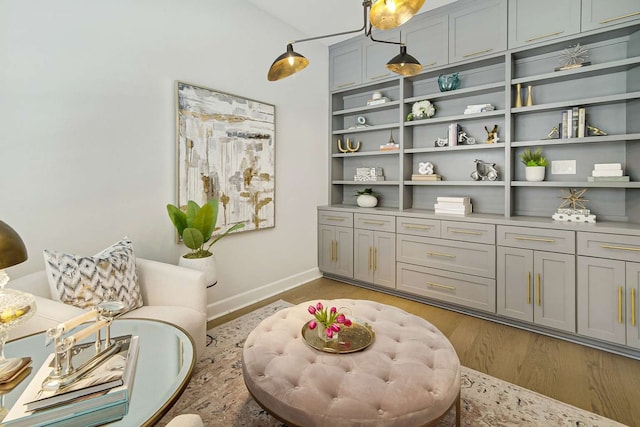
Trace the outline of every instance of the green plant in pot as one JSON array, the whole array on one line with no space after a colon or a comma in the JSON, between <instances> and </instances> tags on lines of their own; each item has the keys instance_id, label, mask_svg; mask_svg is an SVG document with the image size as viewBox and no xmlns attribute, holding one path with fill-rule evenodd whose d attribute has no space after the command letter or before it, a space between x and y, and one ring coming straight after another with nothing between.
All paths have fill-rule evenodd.
<instances>
[{"instance_id":1,"label":"green plant in pot","mask_svg":"<svg viewBox=\"0 0 640 427\"><path fill-rule=\"evenodd\" d=\"M375 207L378 202L379 193L375 192L370 188L366 188L363 190L356 192L358 206L363 207Z\"/></svg>"},{"instance_id":2,"label":"green plant in pot","mask_svg":"<svg viewBox=\"0 0 640 427\"><path fill-rule=\"evenodd\" d=\"M242 222L234 225L219 235L213 236L214 232L219 229L216 225L218 214L218 199L211 199L200 207L195 201L189 200L184 210L172 204L167 204L167 212L172 222L187 248L192 250L180 258L179 265L204 271L207 275L207 282L216 284L215 257L211 249L212 245L235 230L245 227Z\"/></svg>"},{"instance_id":3,"label":"green plant in pot","mask_svg":"<svg viewBox=\"0 0 640 427\"><path fill-rule=\"evenodd\" d=\"M540 146L534 151L530 148L525 149L520 156L521 162L526 166L525 171L525 177L527 181L543 181L546 167L548 164L548 160L543 156Z\"/></svg>"}]
</instances>

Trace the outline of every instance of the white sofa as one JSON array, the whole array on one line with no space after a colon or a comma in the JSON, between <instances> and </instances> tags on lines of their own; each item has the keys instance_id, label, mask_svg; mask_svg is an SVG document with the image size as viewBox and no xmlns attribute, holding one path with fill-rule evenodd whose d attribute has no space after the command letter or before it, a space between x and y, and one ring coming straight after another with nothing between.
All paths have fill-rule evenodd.
<instances>
[{"instance_id":1,"label":"white sofa","mask_svg":"<svg viewBox=\"0 0 640 427\"><path fill-rule=\"evenodd\" d=\"M179 326L191 335L195 343L196 356L202 355L206 344L206 286L203 272L165 263L138 258L135 264L144 305L125 314L121 318L140 318L160 320ZM35 295L37 308L35 316L10 332L9 340L45 330L84 312L84 310L52 299L45 269L10 281L8 287L25 291Z\"/></svg>"}]
</instances>

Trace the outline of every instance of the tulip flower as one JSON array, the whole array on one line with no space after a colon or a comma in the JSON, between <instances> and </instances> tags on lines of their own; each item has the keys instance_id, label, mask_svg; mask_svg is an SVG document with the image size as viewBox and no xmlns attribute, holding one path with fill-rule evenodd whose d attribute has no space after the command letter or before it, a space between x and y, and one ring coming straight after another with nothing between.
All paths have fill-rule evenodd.
<instances>
[{"instance_id":1,"label":"tulip flower","mask_svg":"<svg viewBox=\"0 0 640 427\"><path fill-rule=\"evenodd\" d=\"M313 315L316 313L316 308L313 306L309 306L308 309L309 313Z\"/></svg>"},{"instance_id":2,"label":"tulip flower","mask_svg":"<svg viewBox=\"0 0 640 427\"><path fill-rule=\"evenodd\" d=\"M324 310L323 309L323 306L321 302L318 302L316 306L316 309L320 311Z\"/></svg>"},{"instance_id":3,"label":"tulip flower","mask_svg":"<svg viewBox=\"0 0 640 427\"><path fill-rule=\"evenodd\" d=\"M314 320L313 320L308 323L308 325L309 329L313 330L314 329L317 327L317 322Z\"/></svg>"}]
</instances>

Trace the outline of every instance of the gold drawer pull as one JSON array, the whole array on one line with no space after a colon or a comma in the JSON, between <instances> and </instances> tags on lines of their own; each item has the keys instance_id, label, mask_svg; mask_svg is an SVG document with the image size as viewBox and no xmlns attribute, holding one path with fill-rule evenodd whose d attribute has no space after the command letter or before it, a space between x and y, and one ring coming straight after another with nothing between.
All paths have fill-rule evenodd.
<instances>
[{"instance_id":1,"label":"gold drawer pull","mask_svg":"<svg viewBox=\"0 0 640 427\"><path fill-rule=\"evenodd\" d=\"M443 253L435 252L428 251L427 254L433 256L438 256L450 258L454 258L456 257L455 255L447 254Z\"/></svg>"},{"instance_id":2,"label":"gold drawer pull","mask_svg":"<svg viewBox=\"0 0 640 427\"><path fill-rule=\"evenodd\" d=\"M431 286L445 289L450 290L456 290L456 288L454 286L446 285L430 282L426 282L426 284Z\"/></svg>"},{"instance_id":3,"label":"gold drawer pull","mask_svg":"<svg viewBox=\"0 0 640 427\"><path fill-rule=\"evenodd\" d=\"M608 249L626 250L629 251L640 251L640 248L631 247L619 246L615 245L601 244L601 248Z\"/></svg>"},{"instance_id":4,"label":"gold drawer pull","mask_svg":"<svg viewBox=\"0 0 640 427\"><path fill-rule=\"evenodd\" d=\"M344 83L337 86L338 88L342 88L348 86L354 85L356 83L354 82L347 82L349 83Z\"/></svg>"},{"instance_id":5,"label":"gold drawer pull","mask_svg":"<svg viewBox=\"0 0 640 427\"><path fill-rule=\"evenodd\" d=\"M365 220L361 221L366 224L379 225L383 225L386 223L382 221Z\"/></svg>"},{"instance_id":6,"label":"gold drawer pull","mask_svg":"<svg viewBox=\"0 0 640 427\"><path fill-rule=\"evenodd\" d=\"M530 304L531 302L531 273L529 272L527 272L527 304Z\"/></svg>"},{"instance_id":7,"label":"gold drawer pull","mask_svg":"<svg viewBox=\"0 0 640 427\"><path fill-rule=\"evenodd\" d=\"M540 284L540 273L537 273L536 278L536 294L537 305L540 306L541 304Z\"/></svg>"},{"instance_id":8,"label":"gold drawer pull","mask_svg":"<svg viewBox=\"0 0 640 427\"><path fill-rule=\"evenodd\" d=\"M494 49L492 48L488 49L487 49L470 53L463 55L463 58L466 58L477 55L490 52Z\"/></svg>"},{"instance_id":9,"label":"gold drawer pull","mask_svg":"<svg viewBox=\"0 0 640 427\"><path fill-rule=\"evenodd\" d=\"M451 233L463 234L472 235L481 235L484 233L475 231L459 230L450 230Z\"/></svg>"},{"instance_id":10,"label":"gold drawer pull","mask_svg":"<svg viewBox=\"0 0 640 427\"><path fill-rule=\"evenodd\" d=\"M534 37L529 39L525 40L526 43L538 40L549 37L555 36L563 33L565 31L558 31L560 32L556 32L543 35Z\"/></svg>"},{"instance_id":11,"label":"gold drawer pull","mask_svg":"<svg viewBox=\"0 0 640 427\"><path fill-rule=\"evenodd\" d=\"M622 324L622 290L623 292L622 286L619 286L618 289L618 323Z\"/></svg>"},{"instance_id":12,"label":"gold drawer pull","mask_svg":"<svg viewBox=\"0 0 640 427\"><path fill-rule=\"evenodd\" d=\"M554 239L539 238L529 237L525 237L517 236L516 235L515 240L534 241L551 243L555 243L557 241Z\"/></svg>"},{"instance_id":13,"label":"gold drawer pull","mask_svg":"<svg viewBox=\"0 0 640 427\"><path fill-rule=\"evenodd\" d=\"M433 226L428 226L410 225L404 225L405 228L410 229L426 230L430 230L432 227Z\"/></svg>"},{"instance_id":14,"label":"gold drawer pull","mask_svg":"<svg viewBox=\"0 0 640 427\"><path fill-rule=\"evenodd\" d=\"M424 65L423 68L434 66L437 64L437 61L434 61L434 62Z\"/></svg>"},{"instance_id":15,"label":"gold drawer pull","mask_svg":"<svg viewBox=\"0 0 640 427\"><path fill-rule=\"evenodd\" d=\"M374 273L377 269L377 248L374 247L373 260L373 267Z\"/></svg>"},{"instance_id":16,"label":"gold drawer pull","mask_svg":"<svg viewBox=\"0 0 640 427\"><path fill-rule=\"evenodd\" d=\"M338 217L326 217L326 220L333 221L344 221L345 219L346 218Z\"/></svg>"},{"instance_id":17,"label":"gold drawer pull","mask_svg":"<svg viewBox=\"0 0 640 427\"><path fill-rule=\"evenodd\" d=\"M388 76L389 74L387 73L385 74L378 75L376 76L370 77L370 80L377 80Z\"/></svg>"},{"instance_id":18,"label":"gold drawer pull","mask_svg":"<svg viewBox=\"0 0 640 427\"><path fill-rule=\"evenodd\" d=\"M630 292L631 294L631 322L632 326L635 326L636 325L635 314L635 288L631 288Z\"/></svg>"},{"instance_id":19,"label":"gold drawer pull","mask_svg":"<svg viewBox=\"0 0 640 427\"><path fill-rule=\"evenodd\" d=\"M628 14L613 18L605 19L607 20L600 21L600 24L603 24L618 20L626 18L640 14L640 10L639 12L633 12Z\"/></svg>"},{"instance_id":20,"label":"gold drawer pull","mask_svg":"<svg viewBox=\"0 0 640 427\"><path fill-rule=\"evenodd\" d=\"M372 247L369 247L368 264L368 270L371 270L372 268Z\"/></svg>"}]
</instances>

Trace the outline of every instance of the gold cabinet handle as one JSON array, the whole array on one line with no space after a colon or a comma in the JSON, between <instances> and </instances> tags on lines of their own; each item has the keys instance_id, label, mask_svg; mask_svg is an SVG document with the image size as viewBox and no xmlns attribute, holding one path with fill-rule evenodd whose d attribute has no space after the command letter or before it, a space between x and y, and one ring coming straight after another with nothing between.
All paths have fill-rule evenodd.
<instances>
[{"instance_id":1,"label":"gold cabinet handle","mask_svg":"<svg viewBox=\"0 0 640 427\"><path fill-rule=\"evenodd\" d=\"M334 253L336 263L338 260L338 241L336 241L338 240L334 241L335 248Z\"/></svg>"},{"instance_id":2,"label":"gold cabinet handle","mask_svg":"<svg viewBox=\"0 0 640 427\"><path fill-rule=\"evenodd\" d=\"M377 271L377 249L378 248L374 247L373 251L373 270L374 272Z\"/></svg>"},{"instance_id":3,"label":"gold cabinet handle","mask_svg":"<svg viewBox=\"0 0 640 427\"><path fill-rule=\"evenodd\" d=\"M601 244L601 248L608 249L624 250L629 251L640 251L640 248L634 247L619 246L615 245Z\"/></svg>"},{"instance_id":4,"label":"gold cabinet handle","mask_svg":"<svg viewBox=\"0 0 640 427\"><path fill-rule=\"evenodd\" d=\"M383 225L386 223L383 221L365 220L363 220L364 225L365 224L379 225Z\"/></svg>"},{"instance_id":5,"label":"gold cabinet handle","mask_svg":"<svg viewBox=\"0 0 640 427\"><path fill-rule=\"evenodd\" d=\"M452 233L472 235L481 235L483 234L482 232L463 230L450 230L451 234Z\"/></svg>"},{"instance_id":6,"label":"gold cabinet handle","mask_svg":"<svg viewBox=\"0 0 640 427\"><path fill-rule=\"evenodd\" d=\"M526 43L538 40L549 37L555 36L563 33L565 31L558 31L560 32L556 32L538 36L525 40Z\"/></svg>"},{"instance_id":7,"label":"gold cabinet handle","mask_svg":"<svg viewBox=\"0 0 640 427\"><path fill-rule=\"evenodd\" d=\"M331 240L330 245L330 260L333 261L334 261L333 249L334 247L334 242L335 241Z\"/></svg>"},{"instance_id":8,"label":"gold cabinet handle","mask_svg":"<svg viewBox=\"0 0 640 427\"><path fill-rule=\"evenodd\" d=\"M540 273L537 273L536 276L536 294L537 305L540 306L541 304L540 282Z\"/></svg>"},{"instance_id":9,"label":"gold cabinet handle","mask_svg":"<svg viewBox=\"0 0 640 427\"><path fill-rule=\"evenodd\" d=\"M332 221L344 221L345 219L346 218L338 217L326 217L327 220Z\"/></svg>"},{"instance_id":10,"label":"gold cabinet handle","mask_svg":"<svg viewBox=\"0 0 640 427\"><path fill-rule=\"evenodd\" d=\"M382 74L370 77L370 80L377 80L388 76L390 74L388 73L384 74Z\"/></svg>"},{"instance_id":11,"label":"gold cabinet handle","mask_svg":"<svg viewBox=\"0 0 640 427\"><path fill-rule=\"evenodd\" d=\"M344 83L336 86L339 88L342 88L348 86L354 85L356 83L353 81L351 82Z\"/></svg>"},{"instance_id":12,"label":"gold cabinet handle","mask_svg":"<svg viewBox=\"0 0 640 427\"><path fill-rule=\"evenodd\" d=\"M373 248L369 247L368 260L368 270L371 270L372 268L372 249Z\"/></svg>"},{"instance_id":13,"label":"gold cabinet handle","mask_svg":"<svg viewBox=\"0 0 640 427\"><path fill-rule=\"evenodd\" d=\"M434 62L424 65L423 68L435 66L437 63L437 61L434 61Z\"/></svg>"},{"instance_id":14,"label":"gold cabinet handle","mask_svg":"<svg viewBox=\"0 0 640 427\"><path fill-rule=\"evenodd\" d=\"M432 282L426 282L426 284L431 286L445 289L450 290L454 290L457 289L453 286L440 284Z\"/></svg>"},{"instance_id":15,"label":"gold cabinet handle","mask_svg":"<svg viewBox=\"0 0 640 427\"><path fill-rule=\"evenodd\" d=\"M527 304L530 304L531 302L531 273L529 272L527 272Z\"/></svg>"},{"instance_id":16,"label":"gold cabinet handle","mask_svg":"<svg viewBox=\"0 0 640 427\"><path fill-rule=\"evenodd\" d=\"M630 292L631 296L631 322L632 326L635 326L636 325L635 314L635 288L631 288Z\"/></svg>"},{"instance_id":17,"label":"gold cabinet handle","mask_svg":"<svg viewBox=\"0 0 640 427\"><path fill-rule=\"evenodd\" d=\"M443 253L435 252L428 251L427 254L433 256L437 256L450 258L454 258L456 257L455 255L447 254Z\"/></svg>"},{"instance_id":18,"label":"gold cabinet handle","mask_svg":"<svg viewBox=\"0 0 640 427\"><path fill-rule=\"evenodd\" d=\"M410 225L404 225L405 228L410 229L426 230L430 230L432 227L433 226L428 226Z\"/></svg>"},{"instance_id":19,"label":"gold cabinet handle","mask_svg":"<svg viewBox=\"0 0 640 427\"><path fill-rule=\"evenodd\" d=\"M599 24L603 24L618 20L623 19L640 14L640 10L639 12L634 12L624 15L612 18L607 19L599 22L601 23Z\"/></svg>"},{"instance_id":20,"label":"gold cabinet handle","mask_svg":"<svg viewBox=\"0 0 640 427\"><path fill-rule=\"evenodd\" d=\"M529 237L517 236L516 235L515 240L534 241L551 243L555 243L556 241L555 239L539 238Z\"/></svg>"},{"instance_id":21,"label":"gold cabinet handle","mask_svg":"<svg viewBox=\"0 0 640 427\"><path fill-rule=\"evenodd\" d=\"M494 49L492 48L488 49L487 49L470 53L463 55L463 58L466 58L477 55L490 52Z\"/></svg>"},{"instance_id":22,"label":"gold cabinet handle","mask_svg":"<svg viewBox=\"0 0 640 427\"><path fill-rule=\"evenodd\" d=\"M622 286L619 286L618 289L618 323L621 324L622 322L622 290L623 292Z\"/></svg>"}]
</instances>

